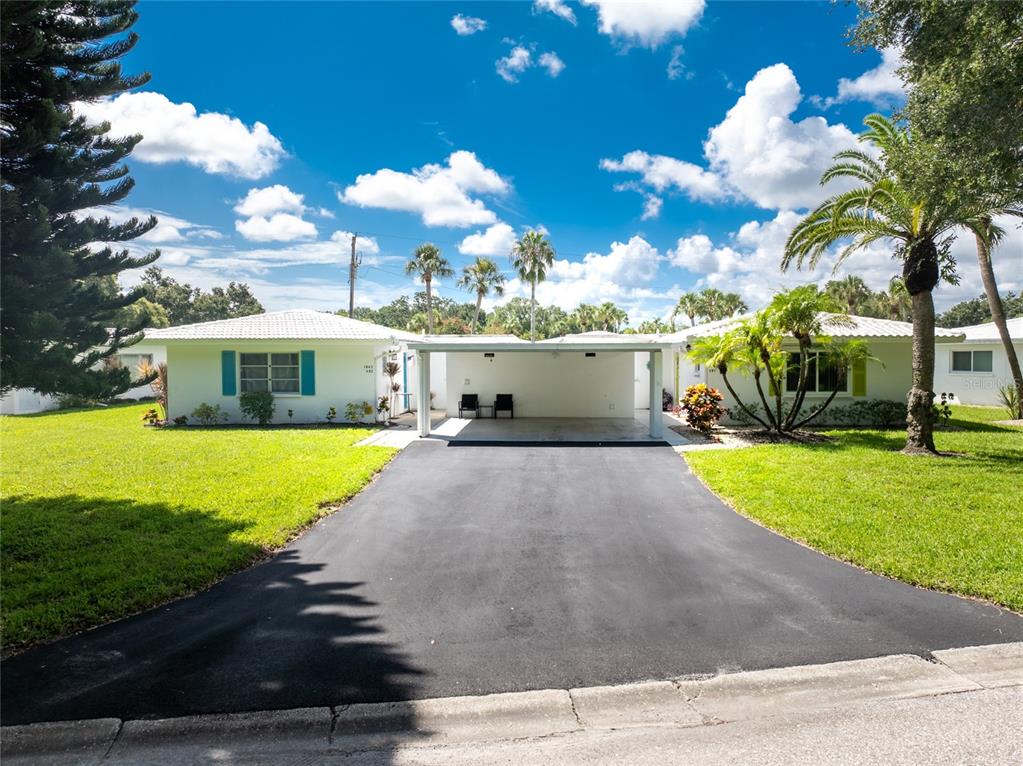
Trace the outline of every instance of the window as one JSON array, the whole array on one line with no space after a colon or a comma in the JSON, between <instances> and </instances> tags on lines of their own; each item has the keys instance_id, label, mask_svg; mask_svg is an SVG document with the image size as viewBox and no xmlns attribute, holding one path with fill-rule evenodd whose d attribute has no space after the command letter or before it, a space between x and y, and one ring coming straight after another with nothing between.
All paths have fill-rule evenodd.
<instances>
[{"instance_id":1,"label":"window","mask_svg":"<svg viewBox=\"0 0 1023 766\"><path fill-rule=\"evenodd\" d=\"M993 371L993 352L989 350L983 351L952 351L952 372L981 372L988 373Z\"/></svg>"},{"instance_id":2,"label":"window","mask_svg":"<svg viewBox=\"0 0 1023 766\"><path fill-rule=\"evenodd\" d=\"M139 366L142 362L152 365L153 361L153 354L139 354L127 353L117 355L118 365L129 370L134 374L137 373Z\"/></svg>"},{"instance_id":3,"label":"window","mask_svg":"<svg viewBox=\"0 0 1023 766\"><path fill-rule=\"evenodd\" d=\"M807 382L806 389L807 393L821 393L848 392L849 377L846 366L841 364L831 355L826 352L809 352L807 363ZM789 353L788 365L786 375L786 390L793 393L798 389L799 379L799 369L800 353Z\"/></svg>"},{"instance_id":4,"label":"window","mask_svg":"<svg viewBox=\"0 0 1023 766\"><path fill-rule=\"evenodd\" d=\"M240 364L241 391L269 391L273 393L296 394L300 393L299 353L240 353Z\"/></svg>"}]
</instances>

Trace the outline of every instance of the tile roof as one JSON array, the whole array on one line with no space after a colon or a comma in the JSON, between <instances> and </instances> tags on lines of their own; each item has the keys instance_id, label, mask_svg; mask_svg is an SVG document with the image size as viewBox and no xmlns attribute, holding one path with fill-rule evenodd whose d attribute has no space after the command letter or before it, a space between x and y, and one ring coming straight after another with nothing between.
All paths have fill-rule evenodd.
<instances>
[{"instance_id":1,"label":"tile roof","mask_svg":"<svg viewBox=\"0 0 1023 766\"><path fill-rule=\"evenodd\" d=\"M146 341L179 340L274 340L309 339L385 341L398 340L420 340L422 336L388 327L333 314L311 310L286 310L230 319L148 330L144 333Z\"/></svg>"},{"instance_id":2,"label":"tile roof","mask_svg":"<svg viewBox=\"0 0 1023 766\"><path fill-rule=\"evenodd\" d=\"M848 315L851 324L846 324L838 319L847 315L826 314L824 318L824 329L829 336L837 338L911 338L913 327L911 323L879 318ZM711 336L722 332L745 317L736 318L709 323L675 333L671 337L691 338ZM952 330L941 328L935 328L935 337L953 340L961 340L963 335L962 329Z\"/></svg>"},{"instance_id":3,"label":"tile roof","mask_svg":"<svg viewBox=\"0 0 1023 766\"><path fill-rule=\"evenodd\" d=\"M1000 343L1001 339L994 322L957 328L956 331L964 334L967 342L992 343ZM1023 340L1023 316L1018 318L1010 319L1006 322L1010 337L1014 341Z\"/></svg>"}]
</instances>

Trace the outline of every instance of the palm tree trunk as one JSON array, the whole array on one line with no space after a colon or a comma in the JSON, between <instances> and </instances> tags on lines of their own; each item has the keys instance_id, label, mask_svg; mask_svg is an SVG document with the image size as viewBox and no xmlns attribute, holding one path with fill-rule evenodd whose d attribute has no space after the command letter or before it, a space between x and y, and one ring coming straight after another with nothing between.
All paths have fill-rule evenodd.
<instances>
[{"instance_id":1,"label":"palm tree trunk","mask_svg":"<svg viewBox=\"0 0 1023 766\"><path fill-rule=\"evenodd\" d=\"M903 452L907 454L936 454L933 436L934 419L933 404L934 397L933 384L935 357L935 317L932 290L923 290L912 295L913 334L912 339L912 386L908 394L907 439Z\"/></svg>"},{"instance_id":2,"label":"palm tree trunk","mask_svg":"<svg viewBox=\"0 0 1023 766\"><path fill-rule=\"evenodd\" d=\"M800 338L799 340L800 350L800 361L799 380L795 397L790 411L786 419L785 428L789 429L796 428L793 424L797 417L805 399L806 387L806 379L808 370L809 354L809 343Z\"/></svg>"},{"instance_id":3,"label":"palm tree trunk","mask_svg":"<svg viewBox=\"0 0 1023 766\"><path fill-rule=\"evenodd\" d=\"M765 415L771 422L767 430L772 430L781 431L780 425L780 421L776 421L773 413L761 386L760 379L760 369L754 371L753 375L757 391L765 411Z\"/></svg>"},{"instance_id":4,"label":"palm tree trunk","mask_svg":"<svg viewBox=\"0 0 1023 766\"><path fill-rule=\"evenodd\" d=\"M1012 377L1017 391L1020 404L1020 411L1015 413L1015 417L1023 417L1023 372L1021 372L1020 363L1008 331L1004 309L998 289L988 246L984 239L975 233L977 248L977 254L980 273L994 323L1000 336L1007 358ZM990 225L990 218L985 222Z\"/></svg>"},{"instance_id":5,"label":"palm tree trunk","mask_svg":"<svg viewBox=\"0 0 1023 766\"><path fill-rule=\"evenodd\" d=\"M814 419L824 411L832 402L838 394L838 389L836 388L829 396L827 400L818 408L805 418L792 426L792 431L805 425Z\"/></svg>"},{"instance_id":6,"label":"palm tree trunk","mask_svg":"<svg viewBox=\"0 0 1023 766\"><path fill-rule=\"evenodd\" d=\"M536 283L535 278L531 282L530 318L530 340L535 342L535 309L536 305L535 298L535 289Z\"/></svg>"},{"instance_id":7,"label":"palm tree trunk","mask_svg":"<svg viewBox=\"0 0 1023 766\"><path fill-rule=\"evenodd\" d=\"M770 426L766 422L756 415L754 411L743 402L735 391L731 383L727 377L727 369L723 369L719 367L719 372L727 389L740 408L749 416L763 426L766 430L770 430Z\"/></svg>"},{"instance_id":8,"label":"palm tree trunk","mask_svg":"<svg viewBox=\"0 0 1023 766\"><path fill-rule=\"evenodd\" d=\"M477 330L479 316L481 308L481 304L483 296L483 292L477 292L477 298L474 316L472 324L472 334L476 334Z\"/></svg>"},{"instance_id":9,"label":"palm tree trunk","mask_svg":"<svg viewBox=\"0 0 1023 766\"><path fill-rule=\"evenodd\" d=\"M428 334L433 334L432 296L432 282L431 278L428 274L424 279L425 283L427 296Z\"/></svg>"}]
</instances>

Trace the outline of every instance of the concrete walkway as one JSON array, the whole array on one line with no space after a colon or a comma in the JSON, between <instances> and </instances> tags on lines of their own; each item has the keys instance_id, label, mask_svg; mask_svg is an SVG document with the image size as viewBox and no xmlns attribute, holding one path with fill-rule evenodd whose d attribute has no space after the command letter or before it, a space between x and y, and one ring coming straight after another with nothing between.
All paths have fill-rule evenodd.
<instances>
[{"instance_id":1,"label":"concrete walkway","mask_svg":"<svg viewBox=\"0 0 1023 766\"><path fill-rule=\"evenodd\" d=\"M517 693L157 720L103 719L6 727L2 732L4 764L260 763L606 763L809 763L1018 763L1023 752L1023 643L934 651L931 662L908 654L863 660L617 686L547 690Z\"/></svg>"},{"instance_id":2,"label":"concrete walkway","mask_svg":"<svg viewBox=\"0 0 1023 766\"><path fill-rule=\"evenodd\" d=\"M469 443L476 442L511 444L580 443L632 443L637 444L664 443L676 448L688 447L691 442L670 428L681 423L669 413L662 413L662 436L654 440L649 433L649 410L635 410L632 418L465 418L449 417L442 411L431 411L431 439L449 442ZM403 449L418 439L413 415L407 414L397 418L393 425L359 442L356 446L386 446Z\"/></svg>"}]
</instances>

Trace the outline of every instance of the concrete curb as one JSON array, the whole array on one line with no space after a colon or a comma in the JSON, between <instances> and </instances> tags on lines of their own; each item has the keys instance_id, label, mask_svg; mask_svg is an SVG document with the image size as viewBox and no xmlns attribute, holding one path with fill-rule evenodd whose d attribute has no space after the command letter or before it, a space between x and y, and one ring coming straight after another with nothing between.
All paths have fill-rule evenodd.
<instances>
[{"instance_id":1,"label":"concrete curb","mask_svg":"<svg viewBox=\"0 0 1023 766\"><path fill-rule=\"evenodd\" d=\"M165 762L169 747L174 749L175 762L188 763L214 749L235 752L358 751L398 742L461 743L540 737L588 729L612 729L654 725L686 727L795 714L871 701L909 699L1023 684L1023 643L934 651L936 663L908 655L719 675L703 680L684 679L565 690L547 690L400 702L133 721L106 719L44 723L2 728L2 758L11 763L72 763Z\"/></svg>"}]
</instances>

